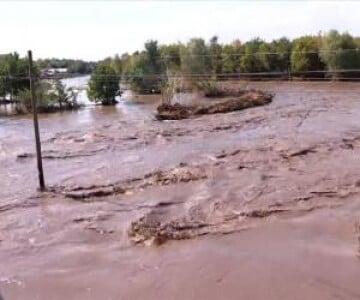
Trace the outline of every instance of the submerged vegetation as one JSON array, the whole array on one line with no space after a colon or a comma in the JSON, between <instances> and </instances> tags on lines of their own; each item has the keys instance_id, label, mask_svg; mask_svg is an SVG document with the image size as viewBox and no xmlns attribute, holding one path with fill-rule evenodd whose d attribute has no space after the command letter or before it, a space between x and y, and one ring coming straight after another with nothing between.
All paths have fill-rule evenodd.
<instances>
[{"instance_id":1,"label":"submerged vegetation","mask_svg":"<svg viewBox=\"0 0 360 300\"><path fill-rule=\"evenodd\" d=\"M20 92L25 89L29 88L28 69L28 62L26 58L21 58L17 52L1 56L0 57L0 101L5 102L12 102L16 100ZM36 74L38 73L38 69L34 68L33 72Z\"/></svg>"},{"instance_id":2,"label":"submerged vegetation","mask_svg":"<svg viewBox=\"0 0 360 300\"><path fill-rule=\"evenodd\" d=\"M52 112L70 110L76 109L80 107L77 101L77 92L70 88L66 88L58 79L53 81L39 81L35 83L35 96L37 100L37 106L39 112ZM31 98L31 93L29 89L24 89L19 93L18 100L15 108L17 113L28 113L32 111Z\"/></svg>"},{"instance_id":3,"label":"submerged vegetation","mask_svg":"<svg viewBox=\"0 0 360 300\"><path fill-rule=\"evenodd\" d=\"M15 113L28 113L32 111L31 98L28 63L27 58L21 58L17 52L5 55L0 57L0 103L14 103ZM41 79L39 68L36 64L32 71L34 78L35 98L36 96L38 111L41 112L51 112L76 109L80 107L77 101L77 92L70 88L66 88L59 79Z\"/></svg>"},{"instance_id":4,"label":"submerged vegetation","mask_svg":"<svg viewBox=\"0 0 360 300\"><path fill-rule=\"evenodd\" d=\"M132 90L141 93L159 93L163 86L164 82L164 78L165 66L160 58L161 54L157 41L148 41L145 45L145 50L141 52L134 53L131 59L129 66L124 68L123 75L124 80L130 84Z\"/></svg>"},{"instance_id":5,"label":"submerged vegetation","mask_svg":"<svg viewBox=\"0 0 360 300\"><path fill-rule=\"evenodd\" d=\"M112 65L106 62L103 62L98 64L89 81L87 94L90 100L96 102L100 102L104 105L110 105L116 103L115 97L120 94L119 77L116 71Z\"/></svg>"}]
</instances>

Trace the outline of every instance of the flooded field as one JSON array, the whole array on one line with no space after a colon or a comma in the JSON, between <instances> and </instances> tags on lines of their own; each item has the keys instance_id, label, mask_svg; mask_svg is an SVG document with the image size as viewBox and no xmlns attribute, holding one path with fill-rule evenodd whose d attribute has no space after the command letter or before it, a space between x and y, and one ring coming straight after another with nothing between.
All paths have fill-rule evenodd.
<instances>
[{"instance_id":1,"label":"flooded field","mask_svg":"<svg viewBox=\"0 0 360 300\"><path fill-rule=\"evenodd\" d=\"M157 121L153 116L160 97L134 97L128 93L116 107L91 106L75 112L41 115L40 121L45 177L49 191L41 194L36 191L37 179L32 123L29 116L0 118L0 291L6 299L221 299L360 299L360 117L360 87L359 83L270 82L241 84L275 93L273 101L268 105L231 113L208 115L180 121Z\"/></svg>"}]
</instances>

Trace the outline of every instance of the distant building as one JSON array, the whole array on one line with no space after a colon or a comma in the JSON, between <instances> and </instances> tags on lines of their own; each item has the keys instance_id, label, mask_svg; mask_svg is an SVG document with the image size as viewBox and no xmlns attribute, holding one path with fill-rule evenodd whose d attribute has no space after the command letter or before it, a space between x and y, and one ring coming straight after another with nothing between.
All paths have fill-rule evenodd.
<instances>
[{"instance_id":1,"label":"distant building","mask_svg":"<svg viewBox=\"0 0 360 300\"><path fill-rule=\"evenodd\" d=\"M50 69L46 69L44 73L47 75L51 76L57 74L57 73L64 74L62 73L67 73L68 69L66 68L48 68Z\"/></svg>"}]
</instances>

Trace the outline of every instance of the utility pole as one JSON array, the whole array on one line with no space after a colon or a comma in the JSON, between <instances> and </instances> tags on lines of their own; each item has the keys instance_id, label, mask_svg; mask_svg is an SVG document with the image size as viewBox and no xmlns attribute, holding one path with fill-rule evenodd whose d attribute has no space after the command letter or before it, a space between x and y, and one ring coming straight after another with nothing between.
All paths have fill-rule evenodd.
<instances>
[{"instance_id":1,"label":"utility pole","mask_svg":"<svg viewBox=\"0 0 360 300\"><path fill-rule=\"evenodd\" d=\"M37 106L35 94L35 90L33 78L33 65L32 54L31 50L28 51L29 71L30 88L31 96L32 110L35 138L36 148L37 162L39 185L40 190L43 191L45 190L45 183L44 179L42 161L41 146L39 128L37 114Z\"/></svg>"}]
</instances>

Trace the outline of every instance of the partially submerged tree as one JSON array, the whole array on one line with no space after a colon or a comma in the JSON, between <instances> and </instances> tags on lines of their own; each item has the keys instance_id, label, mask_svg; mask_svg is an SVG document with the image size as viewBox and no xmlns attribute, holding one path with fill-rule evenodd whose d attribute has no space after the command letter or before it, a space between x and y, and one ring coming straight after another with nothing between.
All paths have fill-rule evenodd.
<instances>
[{"instance_id":1,"label":"partially submerged tree","mask_svg":"<svg viewBox=\"0 0 360 300\"><path fill-rule=\"evenodd\" d=\"M119 83L120 77L111 65L103 62L98 64L95 70L91 75L88 85L87 93L90 100L96 102L100 102L104 105L111 105L116 103L115 97L120 94L120 88Z\"/></svg>"},{"instance_id":2,"label":"partially submerged tree","mask_svg":"<svg viewBox=\"0 0 360 300\"><path fill-rule=\"evenodd\" d=\"M77 98L78 94L71 88L66 88L64 84L63 85L59 79L58 79L54 81L53 86L51 92L49 92L49 98L53 103L57 103L59 107L60 110L68 110L78 108L79 106L77 102Z\"/></svg>"},{"instance_id":3,"label":"partially submerged tree","mask_svg":"<svg viewBox=\"0 0 360 300\"><path fill-rule=\"evenodd\" d=\"M38 112L52 112L75 109L80 107L77 102L77 98L78 94L74 90L70 88L66 89L59 79L54 82L44 80L39 81L35 81L34 84L35 92L35 96L37 104ZM27 113L32 111L31 93L29 89L24 89L19 92L18 98L19 100L16 104L16 109L18 113Z\"/></svg>"},{"instance_id":4,"label":"partially submerged tree","mask_svg":"<svg viewBox=\"0 0 360 300\"><path fill-rule=\"evenodd\" d=\"M54 103L49 94L52 87L50 83L46 81L35 81L34 84L35 92L35 96L37 104L38 112L46 112L50 111ZM19 100L16 105L16 109L18 113L27 113L32 111L32 102L31 93L29 89L25 89L20 91L18 96Z\"/></svg>"},{"instance_id":5,"label":"partially submerged tree","mask_svg":"<svg viewBox=\"0 0 360 300\"><path fill-rule=\"evenodd\" d=\"M134 53L131 61L130 66L123 76L129 81L133 90L139 93L159 93L161 89L164 82L164 77L165 65L161 57L161 53L157 41L151 40L145 43L145 50L140 53Z\"/></svg>"},{"instance_id":6,"label":"partially submerged tree","mask_svg":"<svg viewBox=\"0 0 360 300\"><path fill-rule=\"evenodd\" d=\"M10 101L14 100L20 91L29 88L29 81L27 77L28 73L28 64L26 58L20 58L16 51L15 53L4 55L0 60L0 97L4 97L8 96ZM34 67L33 73L37 75L37 71Z\"/></svg>"}]
</instances>

